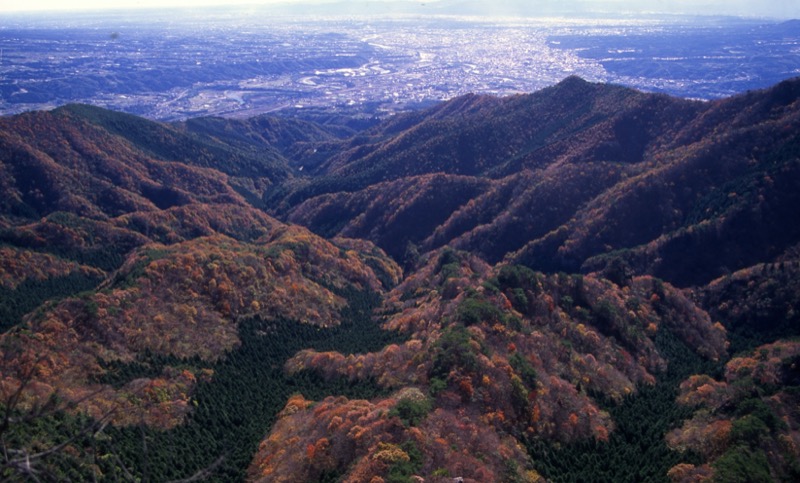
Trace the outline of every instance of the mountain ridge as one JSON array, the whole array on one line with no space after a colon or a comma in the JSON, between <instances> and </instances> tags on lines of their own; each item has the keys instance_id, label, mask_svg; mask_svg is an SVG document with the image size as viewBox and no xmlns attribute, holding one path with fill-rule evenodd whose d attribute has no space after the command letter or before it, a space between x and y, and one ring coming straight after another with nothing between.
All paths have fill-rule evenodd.
<instances>
[{"instance_id":1,"label":"mountain ridge","mask_svg":"<svg viewBox=\"0 0 800 483\"><path fill-rule=\"evenodd\" d=\"M707 104L569 78L541 92L504 98L470 95L356 130L346 124L264 116L245 120L202 118L168 125L79 104L0 119L0 374L0 395L20 417L6 430L5 454L29 454L49 441L66 441L70 452L35 462L50 479L124 479L126 473L173 481L208 470L215 481L268 480L404 481L463 477L465 481L588 479L601 473L616 481L717 476L792 478L800 444L796 413L797 316L800 220L800 79ZM102 434L76 443L83 417L98 421ZM16 467L0 456L0 466L14 473Z\"/></svg>"},{"instance_id":2,"label":"mountain ridge","mask_svg":"<svg viewBox=\"0 0 800 483\"><path fill-rule=\"evenodd\" d=\"M594 85L577 78L569 78L555 86L533 94L501 99L469 95L423 112L392 120L359 136L358 144L347 144L338 156L315 168L315 177L275 192L266 201L274 213L317 230L315 219L325 218L327 224L320 233L330 234L331 218L352 236L371 237L355 227L365 212L336 213L335 205L347 207L374 187L394 179L432 173L488 179L492 184L449 216L441 215L438 229L422 231L412 224L404 229L408 239L378 243L392 255L401 258L409 242L426 250L448 243L467 250L477 250L491 262L507 257L544 270L578 271L586 261L610 251L635 249L693 222L689 218L701 212L699 204L716 196L709 184L741 184L746 177L752 178L759 169L750 165L751 160L760 161L763 171L776 170L775 164L787 163L791 168L791 157L779 160L781 149L793 153L794 137L788 129L797 122L798 80L787 81L767 90L706 103L673 99L663 95L641 93L622 87ZM635 233L637 238L606 240L578 249L585 241L558 239L559 230L573 234L589 228L575 223L601 222L598 216L607 218L604 223L624 223L622 228L609 233ZM543 219L541 214L514 212L509 216L501 212L508 207L491 200L502 200L509 190L530 201L519 206L552 206L557 215ZM513 228L496 225L534 216L517 244L502 248L492 246ZM630 196L650 200L626 205L627 216L641 210L640 219L619 220L614 212L598 213L591 203L613 209ZM708 282L722 273L723 266L704 276L660 273L679 284ZM641 179L649 189L662 183L691 188L691 195L665 186L660 194L636 191ZM714 158L746 149L750 145L752 152L735 154L724 168L717 163L711 172L706 165L713 165ZM725 262L729 271L744 267L756 260L738 261ZM704 170L715 179L710 182L687 173L692 170ZM670 211L656 212L659 198L675 205ZM484 206L497 206L491 214L476 213ZM559 191L546 194L547 189L561 183ZM763 152L758 142L777 153ZM535 261L544 258L557 262L546 264ZM397 219L387 212L383 219ZM780 206L793 206L790 199ZM398 229L386 226L378 231Z\"/></svg>"}]
</instances>

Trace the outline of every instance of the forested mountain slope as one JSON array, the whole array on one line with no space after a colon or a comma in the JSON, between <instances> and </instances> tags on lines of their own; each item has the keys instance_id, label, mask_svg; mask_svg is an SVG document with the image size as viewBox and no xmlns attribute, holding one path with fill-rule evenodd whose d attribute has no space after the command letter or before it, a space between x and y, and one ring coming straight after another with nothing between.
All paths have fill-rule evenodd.
<instances>
[{"instance_id":1,"label":"forested mountain slope","mask_svg":"<svg viewBox=\"0 0 800 483\"><path fill-rule=\"evenodd\" d=\"M22 216L46 215L50 212L82 210L94 219L101 213L113 216L126 212L168 208L202 199L210 195L235 199L237 193L252 201L259 199L267 188L291 178L293 170L282 152L301 140L321 140L335 137L320 126L299 121L265 118L251 120L259 135L250 135L245 121L226 128L229 121L210 119L197 119L181 125L168 125L125 114L83 105L68 105L50 112L29 113L0 120L4 182L3 191L4 213ZM220 190L219 185L228 185L227 190Z\"/></svg>"},{"instance_id":2,"label":"forested mountain slope","mask_svg":"<svg viewBox=\"0 0 800 483\"><path fill-rule=\"evenodd\" d=\"M787 81L771 89L704 104L570 79L534 94L501 99L469 95L429 110L391 120L335 147L337 151L316 167L317 176L295 180L268 198L273 211L324 235L343 234L371 239L401 261L410 245L422 252L447 244L479 254L493 263L505 258L547 271L593 271L607 264L609 253L622 258L638 273L652 273L681 285L705 283L728 271L767 261L789 248L798 236L796 191L800 80ZM691 263L676 263L688 247L693 247ZM391 193L392 203L382 202L375 193ZM390 231L402 235L379 238Z\"/></svg>"},{"instance_id":3,"label":"forested mountain slope","mask_svg":"<svg viewBox=\"0 0 800 483\"><path fill-rule=\"evenodd\" d=\"M504 98L472 95L384 120L360 132L342 118L328 124L268 116L244 120L202 118L169 125L80 104L0 119L0 405L8 416L0 427L0 472L13 479L162 481L205 477L214 481L444 481L461 476L466 481L767 481L800 479L800 418L797 413L800 240L800 80L789 80L770 89L703 104L569 78L541 92Z\"/></svg>"}]
</instances>

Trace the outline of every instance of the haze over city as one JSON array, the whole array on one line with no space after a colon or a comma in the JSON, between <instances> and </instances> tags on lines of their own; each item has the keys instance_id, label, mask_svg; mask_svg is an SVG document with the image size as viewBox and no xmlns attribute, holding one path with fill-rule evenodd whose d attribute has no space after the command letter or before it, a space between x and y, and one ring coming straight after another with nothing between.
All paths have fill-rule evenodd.
<instances>
[{"instance_id":1,"label":"haze over city","mask_svg":"<svg viewBox=\"0 0 800 483\"><path fill-rule=\"evenodd\" d=\"M237 0L230 2L218 0L128 0L110 3L98 0L86 0L67 2L51 0L33 0L35 1L0 4L0 12L40 11L52 13L59 11L106 10L179 7L192 8L213 6L220 7L229 7L245 5L278 6L307 6L311 5L352 4L367 5L361 12L392 13L398 9L422 12L444 8L454 11L461 9L468 11L480 10L483 14L514 15L530 15L539 12L560 12L574 14L616 13L629 15L642 14L677 14L788 18L800 18L800 0L765 0L757 2L746 0L711 0L700 2L685 0L601 0L533 1L508 0L488 3L484 2L444 0L417 1L411 0L367 0L360 2L343 2L339 0Z\"/></svg>"}]
</instances>

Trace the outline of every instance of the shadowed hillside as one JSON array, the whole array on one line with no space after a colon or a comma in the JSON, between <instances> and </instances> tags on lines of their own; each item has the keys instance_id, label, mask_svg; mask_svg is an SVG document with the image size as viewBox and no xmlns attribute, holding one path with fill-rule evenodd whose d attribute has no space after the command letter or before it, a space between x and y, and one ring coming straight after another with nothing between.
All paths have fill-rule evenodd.
<instances>
[{"instance_id":1,"label":"shadowed hillside","mask_svg":"<svg viewBox=\"0 0 800 483\"><path fill-rule=\"evenodd\" d=\"M400 116L346 141L314 168L315 176L291 181L266 199L274 212L323 234L350 233L369 238L402 262L408 242L423 252L447 244L477 253L492 263L506 258L545 271L591 271L601 269L613 258L621 258L637 273L652 273L680 285L704 284L723 273L777 257L798 238L796 192L800 81L787 81L771 89L708 103L692 102L569 78L555 86L533 94L501 99L477 96L463 97L425 111ZM440 186L447 177L452 188L431 190L425 187L435 178ZM377 192L393 194L391 204L375 201ZM425 191L427 203L419 203L419 193ZM689 256L689 263L677 263L678 258ZM380 239L389 232L403 235Z\"/></svg>"}]
</instances>

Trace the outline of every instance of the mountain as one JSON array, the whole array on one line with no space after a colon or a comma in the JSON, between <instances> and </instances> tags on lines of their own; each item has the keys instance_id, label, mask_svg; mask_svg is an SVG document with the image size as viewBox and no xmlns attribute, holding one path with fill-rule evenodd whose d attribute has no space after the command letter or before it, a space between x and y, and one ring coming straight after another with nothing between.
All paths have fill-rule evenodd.
<instances>
[{"instance_id":1,"label":"mountain","mask_svg":"<svg viewBox=\"0 0 800 483\"><path fill-rule=\"evenodd\" d=\"M68 205L80 205L94 217L102 213L111 215L155 207L161 209L202 199L206 191L233 200L241 196L251 201L259 199L268 188L291 179L296 170L289 164L294 150L301 151L306 143L336 140L353 133L352 129L335 123L329 126L300 120L263 116L241 121L213 118L199 118L172 125L151 121L135 116L90 106L72 104L47 112L37 112L1 119L5 165L4 190L4 212L29 216L55 211L74 211L76 207L65 210ZM25 183L26 178L46 179L52 168L61 170L55 180L50 180L43 186L6 186L7 183ZM225 183L231 188L225 193L202 184ZM84 170L89 170L90 179L79 179ZM40 166L58 159L56 165ZM70 202L65 197L80 197Z\"/></svg>"},{"instance_id":2,"label":"mountain","mask_svg":"<svg viewBox=\"0 0 800 483\"><path fill-rule=\"evenodd\" d=\"M374 123L264 116L247 119L197 118L170 125L80 104L0 119L0 401L8 417L0 429L0 468L13 479L65 480L362 481L538 481L791 480L798 479L797 354L800 247L798 214L800 79L710 103L679 99L571 78L540 92L503 98L470 95Z\"/></svg>"},{"instance_id":3,"label":"mountain","mask_svg":"<svg viewBox=\"0 0 800 483\"><path fill-rule=\"evenodd\" d=\"M322 163L307 160L315 176L295 179L266 198L274 213L326 236L340 234L371 239L401 262L410 243L421 252L447 245L476 252L491 263L506 259L546 271L597 271L617 256L640 274L651 273L682 286L706 283L724 273L773 259L792 246L798 234L793 220L798 217L796 194L797 108L799 82L792 79L770 89L719 101L700 103L569 78L557 85L533 94L501 99L472 95L389 121L338 145L322 144L320 150L329 154ZM392 203L376 202L376 192L392 194ZM678 263L690 246L692 263ZM446 188L427 189L433 179Z\"/></svg>"},{"instance_id":4,"label":"mountain","mask_svg":"<svg viewBox=\"0 0 800 483\"><path fill-rule=\"evenodd\" d=\"M202 119L173 126L87 106L75 105L48 112L29 113L0 120L0 132L3 202L0 214L0 314L2 325L0 374L4 406L21 417L2 431L18 454L32 455L38 476L51 480L123 477L127 463L93 464L81 441L70 448L76 458L46 457L42 463L34 453L41 443L25 415L35 415L31 424L67 417L65 424L47 430L48 438L72 440L87 432L86 417L99 426L111 423L117 432L111 447L100 450L110 458L126 458L117 445L125 441L125 428L140 425L162 431L186 428L205 386L228 380L241 385L241 379L224 373L237 356L236 368L256 375L265 354L241 364L241 358L254 357L249 344L271 333L282 346L272 357L289 357L292 345L357 329L350 327L366 294L381 293L398 283L402 271L379 249L367 241L340 239L324 240L301 227L284 224L247 203L259 200L261 190L292 177L293 170L281 152L296 143L333 138L325 128L296 121L253 119L226 130L224 120ZM221 471L243 474L258 439L253 437ZM264 391L284 403L287 387L280 375L280 363L260 368L274 373ZM259 436L265 430L261 419L252 421ZM14 468L16 456L3 461L3 468ZM249 124L259 132L250 139L244 127ZM221 400L210 407L224 408Z\"/></svg>"}]
</instances>

